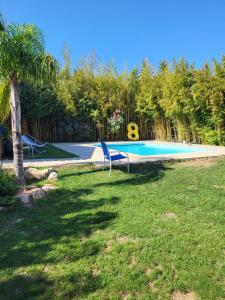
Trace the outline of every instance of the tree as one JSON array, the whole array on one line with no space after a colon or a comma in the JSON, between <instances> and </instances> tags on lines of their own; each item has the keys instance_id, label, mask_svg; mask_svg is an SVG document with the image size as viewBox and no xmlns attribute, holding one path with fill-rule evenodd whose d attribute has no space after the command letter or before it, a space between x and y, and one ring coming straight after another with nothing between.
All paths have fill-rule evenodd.
<instances>
[{"instance_id":1,"label":"tree","mask_svg":"<svg viewBox=\"0 0 225 300\"><path fill-rule=\"evenodd\" d=\"M0 26L0 84L6 86L1 90L6 91L0 96L6 98L8 95L7 91L10 86L10 105L11 113L12 135L13 142L14 164L15 174L19 183L23 185L24 183L23 156L21 137L21 118L20 95L20 82L44 83L52 81L55 77L57 68L56 60L50 55L44 53L44 41L43 36L39 29L34 25L25 24L21 25L11 24L4 24L1 17Z\"/></svg>"},{"instance_id":2,"label":"tree","mask_svg":"<svg viewBox=\"0 0 225 300\"><path fill-rule=\"evenodd\" d=\"M8 117L10 109L9 106L9 101L8 101L10 93L10 87L7 81L1 80L0 85L0 123L1 123ZM5 26L4 21L0 13L0 33L4 31L5 30Z\"/></svg>"},{"instance_id":3,"label":"tree","mask_svg":"<svg viewBox=\"0 0 225 300\"><path fill-rule=\"evenodd\" d=\"M158 117L159 113L160 110L158 101L158 97L160 93L160 87L156 76L153 74L147 61L145 60L143 63L143 65L139 75L139 92L137 98L137 112L138 112L146 116L154 119Z\"/></svg>"},{"instance_id":4,"label":"tree","mask_svg":"<svg viewBox=\"0 0 225 300\"><path fill-rule=\"evenodd\" d=\"M172 72L168 72L166 77L164 78L164 82L162 87L163 97L160 104L164 111L166 116L172 120L178 132L178 140L181 141L184 139L190 140L192 131L191 132L192 127L190 115L192 115L193 102L193 98L191 92L191 87L194 82L193 70L193 66L189 66L187 62L183 59L178 63L174 62L174 67Z\"/></svg>"}]
</instances>

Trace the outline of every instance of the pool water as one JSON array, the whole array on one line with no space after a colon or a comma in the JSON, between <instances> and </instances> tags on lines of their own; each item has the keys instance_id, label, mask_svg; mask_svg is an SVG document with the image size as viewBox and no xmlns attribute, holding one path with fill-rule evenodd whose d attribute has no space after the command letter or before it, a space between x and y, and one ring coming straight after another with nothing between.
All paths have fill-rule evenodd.
<instances>
[{"instance_id":1,"label":"pool water","mask_svg":"<svg viewBox=\"0 0 225 300\"><path fill-rule=\"evenodd\" d=\"M135 143L131 142L133 143L107 144L108 148L114 150L123 151L129 153L138 155L143 156L169 154L178 154L206 152L210 152L209 149L205 148L197 148L196 146L188 145L173 145L164 144L142 143ZM100 147L100 144L96 145Z\"/></svg>"}]
</instances>

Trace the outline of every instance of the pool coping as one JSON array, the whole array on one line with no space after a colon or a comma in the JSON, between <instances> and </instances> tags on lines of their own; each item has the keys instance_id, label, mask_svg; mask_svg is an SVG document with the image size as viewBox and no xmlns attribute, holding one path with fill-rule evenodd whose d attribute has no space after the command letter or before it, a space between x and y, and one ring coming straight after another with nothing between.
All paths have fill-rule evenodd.
<instances>
[{"instance_id":1,"label":"pool coping","mask_svg":"<svg viewBox=\"0 0 225 300\"><path fill-rule=\"evenodd\" d=\"M44 159L24 160L24 167L53 167L71 165L90 163L92 164L101 165L103 162L103 158L102 151L101 147L96 147L97 142L90 142L88 143L52 143L57 147L68 152L79 155L79 157L68 159ZM152 140L148 140L144 141L139 141L135 143L142 143L167 144L172 146L195 147L204 149L208 149L212 152L197 152L189 153L175 154L147 155L141 156L143 155L132 154L128 153L129 157L131 163L139 163L160 161L171 160L182 160L203 158L225 156L225 147L221 146L208 145L192 144L187 144L175 142L171 142ZM2 167L5 168L13 168L13 162L4 160ZM113 142L111 141L107 143L114 144L129 143L129 141L121 141Z\"/></svg>"}]
</instances>

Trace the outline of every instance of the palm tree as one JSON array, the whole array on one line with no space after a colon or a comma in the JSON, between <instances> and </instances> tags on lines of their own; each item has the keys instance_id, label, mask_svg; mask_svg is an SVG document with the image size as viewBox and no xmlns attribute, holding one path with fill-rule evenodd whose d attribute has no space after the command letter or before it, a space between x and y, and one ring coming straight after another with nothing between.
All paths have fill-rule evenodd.
<instances>
[{"instance_id":1,"label":"palm tree","mask_svg":"<svg viewBox=\"0 0 225 300\"><path fill-rule=\"evenodd\" d=\"M6 25L0 17L0 99L0 103L6 103L6 101L10 100L11 119L13 144L14 164L15 174L19 183L23 185L24 183L23 154L21 139L21 118L20 95L20 81L37 83L50 82L55 78L57 69L57 64L55 59L50 55L44 53L44 41L43 36L39 29L34 25L25 24L21 25L11 24Z\"/></svg>"}]
</instances>

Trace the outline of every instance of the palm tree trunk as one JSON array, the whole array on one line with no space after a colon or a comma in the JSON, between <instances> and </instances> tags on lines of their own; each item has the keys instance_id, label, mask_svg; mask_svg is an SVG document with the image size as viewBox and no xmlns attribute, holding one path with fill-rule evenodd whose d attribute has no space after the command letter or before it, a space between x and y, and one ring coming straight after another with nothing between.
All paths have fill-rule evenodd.
<instances>
[{"instance_id":1,"label":"palm tree trunk","mask_svg":"<svg viewBox=\"0 0 225 300\"><path fill-rule=\"evenodd\" d=\"M10 85L11 89L10 100L11 115L12 131L13 146L14 166L15 174L19 184L24 185L25 183L24 179L23 158L23 153L21 139L21 111L19 93L19 84L16 79L12 79Z\"/></svg>"}]
</instances>

